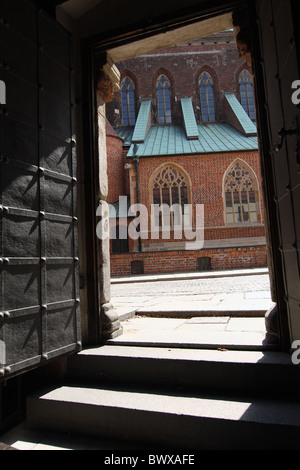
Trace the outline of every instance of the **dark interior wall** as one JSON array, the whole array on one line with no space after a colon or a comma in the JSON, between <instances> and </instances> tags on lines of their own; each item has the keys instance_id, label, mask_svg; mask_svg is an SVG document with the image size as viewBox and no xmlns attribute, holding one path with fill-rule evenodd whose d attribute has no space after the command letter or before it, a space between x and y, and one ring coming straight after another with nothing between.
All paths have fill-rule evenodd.
<instances>
[{"instance_id":1,"label":"dark interior wall","mask_svg":"<svg viewBox=\"0 0 300 470\"><path fill-rule=\"evenodd\" d=\"M223 12L229 11L239 2L235 1L205 0L166 0L162 1L158 0L154 0L150 2L141 2L138 0L132 0L130 3L119 0L114 1L104 0L92 10L88 12L80 18L78 24L81 37L86 38L95 36L104 35L110 31L119 31L131 29L130 25L135 25L137 32L145 31L157 23L168 23L172 18L187 17L195 18L201 12L208 16L214 14L222 6Z\"/></svg>"}]
</instances>

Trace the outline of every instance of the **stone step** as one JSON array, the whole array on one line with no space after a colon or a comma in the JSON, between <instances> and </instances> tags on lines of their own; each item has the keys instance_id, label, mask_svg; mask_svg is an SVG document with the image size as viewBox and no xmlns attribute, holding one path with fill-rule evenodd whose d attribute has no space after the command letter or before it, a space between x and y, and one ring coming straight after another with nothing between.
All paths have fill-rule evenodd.
<instances>
[{"instance_id":1,"label":"stone step","mask_svg":"<svg viewBox=\"0 0 300 470\"><path fill-rule=\"evenodd\" d=\"M177 306L173 306L169 303L168 307L164 306L164 308L160 305L156 308L152 306L146 307L140 307L136 308L132 306L119 306L117 303L116 310L120 321L123 321L138 316L142 316L150 318L173 318L186 319L210 317L214 317L214 318L227 316L231 318L245 318L245 316L252 318L264 318L270 306L270 302L267 302L264 307L263 305L259 308L253 309L253 302L249 302L249 304L244 303L244 305L235 308L222 306L216 307L209 306L205 308L197 306L188 308L179 304Z\"/></svg>"},{"instance_id":2,"label":"stone step","mask_svg":"<svg viewBox=\"0 0 300 470\"><path fill-rule=\"evenodd\" d=\"M264 399L236 399L230 396L217 396L177 393L169 389L165 390L106 387L69 386L65 385L28 397L27 419L30 427L34 428L67 432L89 436L95 436L155 444L170 449L216 450L247 449L299 449L300 405L289 401Z\"/></svg>"},{"instance_id":3,"label":"stone step","mask_svg":"<svg viewBox=\"0 0 300 470\"><path fill-rule=\"evenodd\" d=\"M169 330L162 330L150 331L146 329L134 330L126 329L123 334L114 338L107 340L104 344L111 345L145 347L173 348L190 349L224 349L240 351L273 351L278 349L278 345L274 345L266 342L264 332L204 331L203 332L193 331L189 326L189 330L183 332L179 329Z\"/></svg>"},{"instance_id":4,"label":"stone step","mask_svg":"<svg viewBox=\"0 0 300 470\"><path fill-rule=\"evenodd\" d=\"M258 395L282 396L288 391L289 396L296 394L300 387L300 376L298 368L292 364L290 356L284 353L273 351L243 351L192 349L148 347L120 346L109 345L85 350L76 355L69 358L68 374L70 380L79 380L86 383L107 383L136 384L154 386L188 387L190 389L224 392L245 393L254 393Z\"/></svg>"}]
</instances>

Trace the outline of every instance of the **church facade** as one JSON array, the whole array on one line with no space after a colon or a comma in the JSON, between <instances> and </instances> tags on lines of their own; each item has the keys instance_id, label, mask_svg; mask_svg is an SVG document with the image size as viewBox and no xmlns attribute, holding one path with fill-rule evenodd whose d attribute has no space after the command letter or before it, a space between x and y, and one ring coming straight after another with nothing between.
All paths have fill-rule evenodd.
<instances>
[{"instance_id":1,"label":"church facade","mask_svg":"<svg viewBox=\"0 0 300 470\"><path fill-rule=\"evenodd\" d=\"M232 31L222 33L116 64L121 74L120 89L113 101L107 105L107 141L109 193L107 202L111 205L111 274L116 276L129 274L234 269L262 267L267 265L261 176L255 112L255 102L252 70L238 54Z\"/></svg>"}]
</instances>

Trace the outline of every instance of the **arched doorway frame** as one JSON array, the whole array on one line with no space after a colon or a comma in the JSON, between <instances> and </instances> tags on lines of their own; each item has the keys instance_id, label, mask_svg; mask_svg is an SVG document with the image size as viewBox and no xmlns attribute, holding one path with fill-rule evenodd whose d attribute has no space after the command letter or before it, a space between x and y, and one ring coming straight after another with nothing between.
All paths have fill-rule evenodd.
<instances>
[{"instance_id":1,"label":"arched doorway frame","mask_svg":"<svg viewBox=\"0 0 300 470\"><path fill-rule=\"evenodd\" d=\"M178 15L167 21L158 19L149 26L135 30L131 27L127 31L107 33L106 37L100 37L85 41L85 48L89 53L91 67L90 72L92 88L90 92L92 103L92 114L97 116L97 101L95 97L96 84L95 79L95 71L99 70L109 60L116 58L124 60L129 56L125 52L130 44L130 57L134 57L137 49L154 50L157 45L155 39L165 35L167 45L172 45L172 38L175 31L177 38L175 44L180 42L180 32L190 30L197 29L197 25L219 18L226 23L236 9L241 7L246 9L249 20L253 28L250 28L250 42L248 54L251 54L255 80L256 105L258 117L258 131L261 144L260 152L264 194L265 219L267 230L267 238L273 301L277 303L279 313L278 317L282 350L290 350L289 330L286 304L284 299L285 287L279 240L280 236L278 230L276 207L274 203L275 187L272 169L267 157L270 147L268 129L268 118L265 108L265 86L259 44L259 35L256 25L256 13L255 8L249 8L249 3L236 1L229 4L221 9L219 5L209 10L209 14L205 9ZM94 151L99 148L98 135L98 126L93 122L93 143ZM100 274L100 297L104 287L101 283L104 278ZM216 32L220 31L218 20L214 27ZM160 43L160 47L166 47L165 44ZM100 247L100 252L104 249ZM139 47L135 48L138 43Z\"/></svg>"}]
</instances>

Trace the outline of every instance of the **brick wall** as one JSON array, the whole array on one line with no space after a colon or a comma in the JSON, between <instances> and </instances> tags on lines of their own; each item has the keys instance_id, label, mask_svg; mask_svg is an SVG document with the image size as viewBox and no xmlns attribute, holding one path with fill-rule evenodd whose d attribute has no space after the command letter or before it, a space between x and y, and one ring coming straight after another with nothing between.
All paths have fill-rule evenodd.
<instances>
[{"instance_id":1,"label":"brick wall","mask_svg":"<svg viewBox=\"0 0 300 470\"><path fill-rule=\"evenodd\" d=\"M223 194L222 192L224 175L231 164L238 158L247 163L255 173L258 181L260 194L262 194L262 185L259 158L257 150L248 152L237 152L218 154L189 155L181 156L146 158L141 159L139 165L140 197L140 202L149 208L152 202L149 183L155 171L163 164L167 163L179 165L189 176L191 182L192 204L204 204L205 216L205 229L212 229L218 227L225 227ZM253 237L262 236L262 226L255 227L248 227L243 228L245 235ZM233 231L231 230L230 237L224 232L224 236L220 236L220 232L216 233L216 238L229 238L233 236ZM263 220L263 209L262 200L260 200L260 212ZM238 239L241 235L239 234L234 237Z\"/></svg>"},{"instance_id":2,"label":"brick wall","mask_svg":"<svg viewBox=\"0 0 300 470\"><path fill-rule=\"evenodd\" d=\"M109 203L113 203L117 201L120 195L126 195L126 187L124 166L123 141L117 134L107 120L106 133L106 140L108 160L107 164L108 182L109 186L107 202Z\"/></svg>"},{"instance_id":3,"label":"brick wall","mask_svg":"<svg viewBox=\"0 0 300 470\"><path fill-rule=\"evenodd\" d=\"M245 63L240 57L234 41L216 44L199 41L199 44L177 46L151 54L118 63L117 66L121 73L121 78L128 75L134 81L137 99L136 105L137 110L142 99L152 99L153 108L155 111L156 103L155 97L156 93L155 86L159 74L164 73L168 76L171 84L172 108L173 123L177 122L181 112L180 97L191 96L198 120L197 108L199 104L199 78L201 73L206 70L212 76L214 83L214 89L216 113L217 120L224 120L220 99L220 95L224 92L232 92L239 96L238 78L242 69L249 69ZM115 99L107 107L107 113L109 120L113 126L121 126L121 93L115 93ZM114 110L118 110L117 115Z\"/></svg>"},{"instance_id":4,"label":"brick wall","mask_svg":"<svg viewBox=\"0 0 300 470\"><path fill-rule=\"evenodd\" d=\"M240 269L264 267L267 266L267 260L266 247L262 246L256 247L219 249L196 251L183 251L144 253L136 253L117 255L111 255L111 275L116 276L131 275L131 262L142 260L144 263L144 274L150 274L177 272L193 272L198 270L198 258L205 257L211 258L211 266L212 270Z\"/></svg>"}]
</instances>

